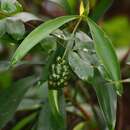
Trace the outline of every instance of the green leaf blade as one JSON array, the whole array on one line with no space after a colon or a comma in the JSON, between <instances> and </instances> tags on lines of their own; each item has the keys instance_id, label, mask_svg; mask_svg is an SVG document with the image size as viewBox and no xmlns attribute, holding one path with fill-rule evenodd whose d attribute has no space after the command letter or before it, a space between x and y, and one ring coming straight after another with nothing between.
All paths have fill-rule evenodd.
<instances>
[{"instance_id":1,"label":"green leaf blade","mask_svg":"<svg viewBox=\"0 0 130 130\"><path fill-rule=\"evenodd\" d=\"M61 16L63 17L56 18L52 20L50 20L44 23L38 27L27 36L18 48L15 53L12 59L12 62L10 63L14 64L24 57L27 53L30 50L36 45L43 39L47 37L47 36L58 28L65 24L66 23L75 19L79 17L77 16Z\"/></svg>"},{"instance_id":2,"label":"green leaf blade","mask_svg":"<svg viewBox=\"0 0 130 130\"><path fill-rule=\"evenodd\" d=\"M30 77L23 79L17 82L12 86L11 87L0 92L0 105L1 103L0 110L0 128L4 127L5 124L11 119L17 108L25 93L29 88L32 85L36 82L36 78L34 77Z\"/></svg>"},{"instance_id":3,"label":"green leaf blade","mask_svg":"<svg viewBox=\"0 0 130 130\"><path fill-rule=\"evenodd\" d=\"M88 25L89 25L92 36L95 43L95 46L96 52L98 56L103 64L105 68L112 80L113 80L117 83L115 83L117 93L120 95L121 95L123 91L122 84L119 82L121 78L120 71L120 67L118 61L118 59L115 52L111 42L107 35L103 32L101 28L96 25L97 24L92 21L92 20L88 18L87 21L88 21Z\"/></svg>"},{"instance_id":4,"label":"green leaf blade","mask_svg":"<svg viewBox=\"0 0 130 130\"><path fill-rule=\"evenodd\" d=\"M70 51L68 57L69 63L73 71L74 72L75 72L77 76L81 79L85 81L87 81L91 78L93 77L94 71L93 73L93 68L89 62L82 59L81 59L77 53Z\"/></svg>"},{"instance_id":5,"label":"green leaf blade","mask_svg":"<svg viewBox=\"0 0 130 130\"><path fill-rule=\"evenodd\" d=\"M20 20L14 21L10 19L6 19L6 29L7 33L11 35L15 40L21 40L23 37L25 33L25 26L24 25Z\"/></svg>"},{"instance_id":6,"label":"green leaf blade","mask_svg":"<svg viewBox=\"0 0 130 130\"><path fill-rule=\"evenodd\" d=\"M61 91L53 90L48 90L48 96L49 104L51 109L52 115L51 114L52 119L51 121L53 128L52 130L62 130L60 129L64 130L66 129L65 120L66 120L65 117L66 119L65 112L65 104L63 92L61 89Z\"/></svg>"},{"instance_id":7,"label":"green leaf blade","mask_svg":"<svg viewBox=\"0 0 130 130\"><path fill-rule=\"evenodd\" d=\"M41 94L41 98L42 98L44 103L43 103L40 111L38 115L37 130L66 130L65 120L66 116L65 105L64 95L62 90L57 91L53 90L49 90L48 87L48 82L44 82L41 86L41 88L39 90L42 95ZM58 108L58 112L55 104L55 102L58 106L57 106ZM57 101L55 100L53 99L57 99Z\"/></svg>"},{"instance_id":8,"label":"green leaf blade","mask_svg":"<svg viewBox=\"0 0 130 130\"><path fill-rule=\"evenodd\" d=\"M34 120L34 117L35 119L37 114L35 113L32 114L26 117L16 124L16 126L11 129L14 130L19 130L23 128L29 123Z\"/></svg>"},{"instance_id":9,"label":"green leaf blade","mask_svg":"<svg viewBox=\"0 0 130 130\"><path fill-rule=\"evenodd\" d=\"M1 6L0 4L1 10L1 11L8 15L9 13L9 15L17 13L22 11L23 10L22 6L18 1L14 0L13 1L11 0L1 0Z\"/></svg>"},{"instance_id":10,"label":"green leaf blade","mask_svg":"<svg viewBox=\"0 0 130 130\"><path fill-rule=\"evenodd\" d=\"M116 120L116 116L117 100L117 96L114 90L112 85L109 84L109 86L103 78L98 70L95 70L95 74L93 80L91 84L92 84L96 93L98 100L100 108L106 123L109 129L109 130L113 130L115 128Z\"/></svg>"}]
</instances>

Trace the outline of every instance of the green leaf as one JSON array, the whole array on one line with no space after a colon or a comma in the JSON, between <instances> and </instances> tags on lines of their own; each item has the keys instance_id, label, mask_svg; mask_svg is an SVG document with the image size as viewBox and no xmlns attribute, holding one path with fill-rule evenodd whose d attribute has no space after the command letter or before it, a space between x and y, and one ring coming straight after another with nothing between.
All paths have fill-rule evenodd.
<instances>
[{"instance_id":1,"label":"green leaf","mask_svg":"<svg viewBox=\"0 0 130 130\"><path fill-rule=\"evenodd\" d=\"M18 1L14 0L1 0L1 11L7 14L10 14L19 12L23 10L21 5Z\"/></svg>"},{"instance_id":2,"label":"green leaf","mask_svg":"<svg viewBox=\"0 0 130 130\"><path fill-rule=\"evenodd\" d=\"M85 81L88 81L88 79L93 77L93 68L89 62L89 61L84 59L84 60L80 58L78 54L75 52L69 51L68 58L69 63L72 69L77 75L79 78Z\"/></svg>"},{"instance_id":3,"label":"green leaf","mask_svg":"<svg viewBox=\"0 0 130 130\"><path fill-rule=\"evenodd\" d=\"M103 113L100 108L99 106L95 106L94 109L94 115L95 121L96 121L99 128L99 130L104 130L108 127L105 119Z\"/></svg>"},{"instance_id":4,"label":"green leaf","mask_svg":"<svg viewBox=\"0 0 130 130\"><path fill-rule=\"evenodd\" d=\"M12 64L15 64L17 62L26 55L29 51L30 50L42 40L45 38L51 33L66 23L75 19L79 17L77 16L62 16L64 17L55 18L57 19L50 20L42 24L29 34L23 41L16 51L12 59Z\"/></svg>"},{"instance_id":5,"label":"green leaf","mask_svg":"<svg viewBox=\"0 0 130 130\"><path fill-rule=\"evenodd\" d=\"M54 90L49 90L48 92L48 96L50 107L52 112L51 119L52 117L52 122L51 120L53 127L53 129L51 130L66 130L65 119L66 121L65 117L66 119L65 112L65 105L63 91L61 90L62 91Z\"/></svg>"},{"instance_id":6,"label":"green leaf","mask_svg":"<svg viewBox=\"0 0 130 130\"><path fill-rule=\"evenodd\" d=\"M21 4L17 1L15 3L16 9L16 13L24 11L23 10L23 8Z\"/></svg>"},{"instance_id":7,"label":"green leaf","mask_svg":"<svg viewBox=\"0 0 130 130\"><path fill-rule=\"evenodd\" d=\"M45 130L43 129L48 130L52 130L52 126L51 122L50 118L51 120L51 112L52 114L48 99L48 84L49 83L45 82L41 85L40 90L39 92L42 93L37 95L42 95L39 97L41 97L44 103L43 104L38 116L37 126L37 130Z\"/></svg>"},{"instance_id":8,"label":"green leaf","mask_svg":"<svg viewBox=\"0 0 130 130\"><path fill-rule=\"evenodd\" d=\"M96 69L95 72L94 77L91 83L93 86L97 96L99 104L105 120L109 129L109 130L113 130L115 128L116 118L116 108L117 100L117 96L112 86L112 85L109 84L109 86L106 82L101 76L100 72Z\"/></svg>"},{"instance_id":9,"label":"green leaf","mask_svg":"<svg viewBox=\"0 0 130 130\"><path fill-rule=\"evenodd\" d=\"M79 123L75 126L73 130L85 130L86 122L81 122Z\"/></svg>"},{"instance_id":10,"label":"green leaf","mask_svg":"<svg viewBox=\"0 0 130 130\"><path fill-rule=\"evenodd\" d=\"M53 128L50 120L51 116L51 110L48 100L45 100L45 101L41 110L40 111L38 119L37 128L37 130L54 130L51 128Z\"/></svg>"},{"instance_id":11,"label":"green leaf","mask_svg":"<svg viewBox=\"0 0 130 130\"><path fill-rule=\"evenodd\" d=\"M14 3L12 2L10 1L12 0L2 0L1 3L1 11L2 11L6 13L12 13L16 11L16 7Z\"/></svg>"},{"instance_id":12,"label":"green leaf","mask_svg":"<svg viewBox=\"0 0 130 130\"><path fill-rule=\"evenodd\" d=\"M15 20L13 21L20 20L23 22L34 21L43 21L41 19L34 15L30 13L25 12L22 12L18 13L12 16L7 18L8 19Z\"/></svg>"},{"instance_id":13,"label":"green leaf","mask_svg":"<svg viewBox=\"0 0 130 130\"><path fill-rule=\"evenodd\" d=\"M48 82L44 82L41 86L40 92L42 95L43 104L41 109L39 113L37 125L37 130L66 130L65 127L66 114L65 111L65 104L63 92L61 91L57 92L59 91L48 90ZM57 111L55 104L54 98L58 100L56 101L58 105L57 108L58 106L59 111ZM58 99L54 96L53 92L56 92L58 95ZM48 94L49 92L49 96Z\"/></svg>"},{"instance_id":14,"label":"green leaf","mask_svg":"<svg viewBox=\"0 0 130 130\"><path fill-rule=\"evenodd\" d=\"M111 42L107 35L103 32L101 28L96 25L97 24L92 21L92 20L88 18L87 21L88 21L88 25L89 25L92 36L95 44L94 43L96 51L96 52L98 56L101 61L102 65L103 64L111 79L111 80L115 81L115 83L117 94L121 95L123 91L123 88L121 83L119 82L121 78L120 68L118 60L115 52Z\"/></svg>"},{"instance_id":15,"label":"green leaf","mask_svg":"<svg viewBox=\"0 0 130 130\"><path fill-rule=\"evenodd\" d=\"M63 0L68 2L69 12L69 13L74 14L76 14L76 7L78 2L74 0Z\"/></svg>"},{"instance_id":16,"label":"green leaf","mask_svg":"<svg viewBox=\"0 0 130 130\"><path fill-rule=\"evenodd\" d=\"M59 124L58 124L56 119L55 121L55 118L52 112L51 107L48 100L49 99L45 100L42 108L39 114L37 126L37 130L62 130L60 129L65 130L64 126L63 125L61 126L63 127L59 127ZM62 124L62 121L63 120L58 120L60 121L58 122Z\"/></svg>"},{"instance_id":17,"label":"green leaf","mask_svg":"<svg viewBox=\"0 0 130 130\"><path fill-rule=\"evenodd\" d=\"M20 102L24 96L25 92L29 89L29 87L35 83L37 79L35 78L37 77L29 77L24 79L23 79L15 83L15 84L8 88L3 90L3 91L0 92L0 105L1 103L0 108L0 128L4 127L5 124L11 119L17 108Z\"/></svg>"},{"instance_id":18,"label":"green leaf","mask_svg":"<svg viewBox=\"0 0 130 130\"><path fill-rule=\"evenodd\" d=\"M2 70L2 68L0 68L1 72L0 70L0 92L1 90L1 89L10 87L10 85L12 82L12 77L11 72L6 70Z\"/></svg>"},{"instance_id":19,"label":"green leaf","mask_svg":"<svg viewBox=\"0 0 130 130\"><path fill-rule=\"evenodd\" d=\"M16 21L13 21L9 19L7 19L6 22L6 29L7 33L11 35L14 39L19 40L21 40L23 37L25 33L25 29L24 25L20 20Z\"/></svg>"},{"instance_id":20,"label":"green leaf","mask_svg":"<svg viewBox=\"0 0 130 130\"><path fill-rule=\"evenodd\" d=\"M0 39L1 44L3 44L7 45L11 43L17 44L19 42L15 40L11 37L10 36L9 34L5 33Z\"/></svg>"},{"instance_id":21,"label":"green leaf","mask_svg":"<svg viewBox=\"0 0 130 130\"><path fill-rule=\"evenodd\" d=\"M98 58L95 52L93 41L88 37L85 36L88 36L80 32L78 35L79 39L75 40L75 44L74 49L79 55L81 58L82 59L90 64L90 65L95 67L100 65L99 60L98 62Z\"/></svg>"},{"instance_id":22,"label":"green leaf","mask_svg":"<svg viewBox=\"0 0 130 130\"><path fill-rule=\"evenodd\" d=\"M34 120L37 114L35 113L32 114L28 116L23 119L17 124L16 125L13 129L12 127L12 130L22 130L20 129L25 128L23 127L29 123Z\"/></svg>"},{"instance_id":23,"label":"green leaf","mask_svg":"<svg viewBox=\"0 0 130 130\"><path fill-rule=\"evenodd\" d=\"M41 43L42 50L45 52L50 53L55 50L56 50L57 46L56 39L55 38L50 36L51 37L48 37L42 40Z\"/></svg>"},{"instance_id":24,"label":"green leaf","mask_svg":"<svg viewBox=\"0 0 130 130\"><path fill-rule=\"evenodd\" d=\"M105 13L111 5L113 1L114 0L100 0L98 5L97 3L96 6L90 17L95 21L98 21Z\"/></svg>"}]
</instances>

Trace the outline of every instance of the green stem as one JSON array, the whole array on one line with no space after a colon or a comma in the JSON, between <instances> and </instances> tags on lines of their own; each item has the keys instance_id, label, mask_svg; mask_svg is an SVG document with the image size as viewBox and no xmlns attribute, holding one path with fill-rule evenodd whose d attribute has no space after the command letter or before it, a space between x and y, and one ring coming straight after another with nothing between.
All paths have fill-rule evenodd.
<instances>
[{"instance_id":1,"label":"green stem","mask_svg":"<svg viewBox=\"0 0 130 130\"><path fill-rule=\"evenodd\" d=\"M79 25L82 20L83 16L81 16L78 21L74 28L69 40L63 55L62 59L64 59L69 49L72 42L72 40L77 29Z\"/></svg>"},{"instance_id":2,"label":"green stem","mask_svg":"<svg viewBox=\"0 0 130 130\"><path fill-rule=\"evenodd\" d=\"M130 78L127 79L115 81L111 80L107 80L109 83L106 84L110 84L123 83L130 83Z\"/></svg>"}]
</instances>

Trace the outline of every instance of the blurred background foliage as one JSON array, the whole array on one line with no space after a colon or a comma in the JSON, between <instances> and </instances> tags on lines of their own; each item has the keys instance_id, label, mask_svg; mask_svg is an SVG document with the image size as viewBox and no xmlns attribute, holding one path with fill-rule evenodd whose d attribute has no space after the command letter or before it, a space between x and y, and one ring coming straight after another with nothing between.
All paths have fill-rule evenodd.
<instances>
[{"instance_id":1,"label":"blurred background foliage","mask_svg":"<svg viewBox=\"0 0 130 130\"><path fill-rule=\"evenodd\" d=\"M104 31L108 33L108 34L112 40L112 41L115 46L115 47L119 48L124 47L129 47L130 45L130 23L128 19L128 17L124 16L116 16L111 19L107 20L104 21L102 26L103 26Z\"/></svg>"}]
</instances>

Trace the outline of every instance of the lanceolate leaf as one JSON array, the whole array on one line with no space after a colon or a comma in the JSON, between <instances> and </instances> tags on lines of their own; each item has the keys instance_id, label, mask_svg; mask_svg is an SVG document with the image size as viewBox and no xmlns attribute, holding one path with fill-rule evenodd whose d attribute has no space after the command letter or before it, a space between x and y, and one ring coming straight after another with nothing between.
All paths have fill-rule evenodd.
<instances>
[{"instance_id":1,"label":"lanceolate leaf","mask_svg":"<svg viewBox=\"0 0 130 130\"><path fill-rule=\"evenodd\" d=\"M111 42L107 35L103 32L101 28L96 25L97 24L92 21L92 20L88 18L87 21L88 21L88 25L89 25L92 36L95 43L95 47L96 51L97 54L104 66L109 75L113 81L115 81L116 90L119 95L121 95L123 90L122 86L123 85L119 82L121 78L120 73L120 68L117 57Z\"/></svg>"},{"instance_id":2,"label":"lanceolate leaf","mask_svg":"<svg viewBox=\"0 0 130 130\"><path fill-rule=\"evenodd\" d=\"M63 118L65 120L60 120L60 117L59 120L56 120L54 113L52 111L52 107L51 109L52 105L51 107L48 100L47 99L44 103L42 108L39 114L38 125L37 126L37 130L66 130L65 127L66 126L62 123L66 120ZM63 103L62 101L61 104Z\"/></svg>"},{"instance_id":3,"label":"lanceolate leaf","mask_svg":"<svg viewBox=\"0 0 130 130\"><path fill-rule=\"evenodd\" d=\"M43 39L47 37L47 36L58 28L65 24L66 23L75 19L79 17L77 16L63 16L52 20L50 20L42 24L29 34L21 44L16 51L12 59L12 64L15 64L17 62L27 54L29 50L30 50L36 45Z\"/></svg>"},{"instance_id":4,"label":"lanceolate leaf","mask_svg":"<svg viewBox=\"0 0 130 130\"><path fill-rule=\"evenodd\" d=\"M66 130L65 121L65 109L64 102L64 98L62 90L61 91L53 90L49 90L48 94L49 102L52 114L51 117L52 117L52 121L51 121L53 128L52 130L59 130L63 129L61 130Z\"/></svg>"},{"instance_id":5,"label":"lanceolate leaf","mask_svg":"<svg viewBox=\"0 0 130 130\"><path fill-rule=\"evenodd\" d=\"M12 86L11 87L4 90L0 92L0 128L4 127L5 124L11 119L17 108L25 93L29 88L32 85L36 82L36 78L34 77L30 77L23 79L17 82Z\"/></svg>"},{"instance_id":6,"label":"lanceolate leaf","mask_svg":"<svg viewBox=\"0 0 130 130\"><path fill-rule=\"evenodd\" d=\"M116 111L117 97L115 92L113 88L110 84L109 85L105 83L107 82L101 77L101 75L98 70L95 70L95 74L93 79L92 82L91 82L93 86L97 96L99 104L103 114L104 118L109 129L110 130L114 130L116 121Z\"/></svg>"},{"instance_id":7,"label":"lanceolate leaf","mask_svg":"<svg viewBox=\"0 0 130 130\"><path fill-rule=\"evenodd\" d=\"M37 130L45 130L43 129L48 130L52 130L51 121L50 123L51 109L48 101L47 99L44 103L42 108L39 113L38 121L37 126Z\"/></svg>"},{"instance_id":8,"label":"lanceolate leaf","mask_svg":"<svg viewBox=\"0 0 130 130\"><path fill-rule=\"evenodd\" d=\"M48 90L48 84L49 83L45 82L41 85L39 92L40 90L40 94L43 94L39 97L42 98L43 98L43 105L39 113L37 125L37 130L66 130L65 127L65 123L64 123L66 119L64 118L66 118L65 113L65 104L63 92L60 91L60 92L53 90L55 91L51 90ZM56 105L58 108L58 113L57 110ZM49 91L49 95L48 97L48 93ZM55 100L56 98L57 100L57 101ZM57 94L52 94L55 93Z\"/></svg>"}]
</instances>

